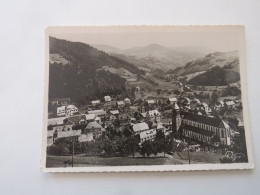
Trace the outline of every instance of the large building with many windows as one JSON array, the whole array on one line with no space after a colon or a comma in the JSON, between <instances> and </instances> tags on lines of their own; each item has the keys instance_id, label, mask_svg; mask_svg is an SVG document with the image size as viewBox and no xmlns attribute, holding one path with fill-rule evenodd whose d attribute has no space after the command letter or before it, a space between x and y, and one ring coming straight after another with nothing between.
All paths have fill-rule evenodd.
<instances>
[{"instance_id":1,"label":"large building with many windows","mask_svg":"<svg viewBox=\"0 0 260 195\"><path fill-rule=\"evenodd\" d=\"M231 144L231 137L230 126L223 120L206 116L198 115L192 113L186 112L181 112L181 117L182 123L181 127L182 131L182 135L186 137L191 139L200 141L207 144L217 146L222 145L227 146Z\"/></svg>"}]
</instances>

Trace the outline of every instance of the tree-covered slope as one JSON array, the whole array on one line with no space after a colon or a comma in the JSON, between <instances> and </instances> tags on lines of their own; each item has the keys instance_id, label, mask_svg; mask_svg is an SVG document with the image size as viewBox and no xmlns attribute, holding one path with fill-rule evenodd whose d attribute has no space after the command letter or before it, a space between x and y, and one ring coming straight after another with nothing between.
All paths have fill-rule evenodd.
<instances>
[{"instance_id":1,"label":"tree-covered slope","mask_svg":"<svg viewBox=\"0 0 260 195\"><path fill-rule=\"evenodd\" d=\"M108 94L112 95L115 93L120 93L120 91L125 90L125 84L126 80L118 75L104 70L96 70L104 66L116 68L124 68L135 74L144 74L144 71L140 70L135 66L131 64L98 50L86 44L57 39L50 36L49 42L50 48L50 54L56 54L67 60L69 63L60 63L57 61L50 63L49 74L49 99L67 97L78 98L82 97L84 98L93 96L96 97L101 97Z\"/></svg>"},{"instance_id":2,"label":"tree-covered slope","mask_svg":"<svg viewBox=\"0 0 260 195\"><path fill-rule=\"evenodd\" d=\"M188 81L188 84L194 85L209 86L223 86L236 82L240 80L240 77L238 72L227 68L228 67L222 67L216 66L205 72L193 78Z\"/></svg>"}]
</instances>

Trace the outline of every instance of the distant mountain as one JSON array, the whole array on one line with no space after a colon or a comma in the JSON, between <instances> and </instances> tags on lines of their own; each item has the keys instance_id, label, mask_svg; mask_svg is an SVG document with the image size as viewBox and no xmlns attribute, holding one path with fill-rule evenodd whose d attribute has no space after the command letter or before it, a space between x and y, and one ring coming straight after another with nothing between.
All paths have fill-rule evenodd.
<instances>
[{"instance_id":1,"label":"distant mountain","mask_svg":"<svg viewBox=\"0 0 260 195\"><path fill-rule=\"evenodd\" d=\"M115 70L119 69L122 70L126 70L134 74L145 74L145 71L141 70L134 65L113 56L111 56L88 45L83 43L66 41L51 37L49 38L50 52L49 86L49 98L51 99L55 98L89 96L101 97L105 94L112 94L124 90L125 86L126 80L119 75L103 69L104 66Z\"/></svg>"},{"instance_id":2,"label":"distant mountain","mask_svg":"<svg viewBox=\"0 0 260 195\"><path fill-rule=\"evenodd\" d=\"M107 45L102 44L98 44L96 45L92 45L93 47L101 51L103 51L109 54L111 53L115 53L119 54L122 53L122 50L118 49L118 48Z\"/></svg>"},{"instance_id":3,"label":"distant mountain","mask_svg":"<svg viewBox=\"0 0 260 195\"><path fill-rule=\"evenodd\" d=\"M175 69L167 71L168 74L174 74L180 77L186 77L188 81L188 84L195 85L205 85L211 86L218 85L218 86L230 84L236 82L240 80L239 67L239 60L237 51L230 52L216 52L209 54L202 58L188 62L184 67L179 67Z\"/></svg>"},{"instance_id":4,"label":"distant mountain","mask_svg":"<svg viewBox=\"0 0 260 195\"><path fill-rule=\"evenodd\" d=\"M175 74L182 76L188 75L193 73L207 71L215 66L224 67L229 68L229 69L234 71L239 72L239 64L238 53L237 51L234 51L230 52L216 52L209 54L202 58L188 62L186 65L181 68L175 69Z\"/></svg>"},{"instance_id":5,"label":"distant mountain","mask_svg":"<svg viewBox=\"0 0 260 195\"><path fill-rule=\"evenodd\" d=\"M207 50L206 48L194 47L182 47L170 48L166 47L156 44L151 44L146 46L140 47L135 47L128 49L123 50L113 47L106 45L95 45L93 46L105 52L118 57L121 59L124 59L129 62L133 62L135 64L144 68L157 69L161 69L167 71L171 69L175 69L177 67L184 66L188 62L195 59L202 57L206 54L210 53L213 50Z\"/></svg>"}]
</instances>

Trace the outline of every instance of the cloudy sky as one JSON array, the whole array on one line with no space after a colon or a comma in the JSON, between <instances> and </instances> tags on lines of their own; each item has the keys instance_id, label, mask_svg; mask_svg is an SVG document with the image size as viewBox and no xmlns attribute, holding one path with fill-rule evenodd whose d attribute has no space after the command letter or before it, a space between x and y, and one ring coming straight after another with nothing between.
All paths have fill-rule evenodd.
<instances>
[{"instance_id":1,"label":"cloudy sky","mask_svg":"<svg viewBox=\"0 0 260 195\"><path fill-rule=\"evenodd\" d=\"M50 35L55 37L72 41L76 41L86 43L92 45L102 44L111 46L122 49L127 49L132 47L136 47L145 46L151 44L157 44L168 47L204 47L216 51L229 51L238 50L241 37L241 33L244 28L238 27L177 27L167 27L163 28L153 27L139 28L114 27L106 28L108 27L81 28L81 30L74 28L56 29L51 31Z\"/></svg>"}]
</instances>

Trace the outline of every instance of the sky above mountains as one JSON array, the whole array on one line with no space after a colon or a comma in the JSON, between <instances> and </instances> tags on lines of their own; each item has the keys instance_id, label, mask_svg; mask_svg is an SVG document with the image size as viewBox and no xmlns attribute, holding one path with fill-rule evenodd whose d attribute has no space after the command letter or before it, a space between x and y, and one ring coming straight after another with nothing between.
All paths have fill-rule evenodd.
<instances>
[{"instance_id":1,"label":"sky above mountains","mask_svg":"<svg viewBox=\"0 0 260 195\"><path fill-rule=\"evenodd\" d=\"M239 50L239 44L237 31L227 30L221 31L216 28L216 30L208 30L198 29L200 30L171 31L159 32L161 31L150 32L146 31L142 32L132 31L134 32L106 32L100 31L81 33L68 33L51 35L57 38L86 43L92 45L96 45L100 44L107 45L121 49L128 49L134 47L141 47L152 44L158 44L163 46L172 48L185 47L201 47L207 48L214 51L219 51L223 52L230 51Z\"/></svg>"}]
</instances>

